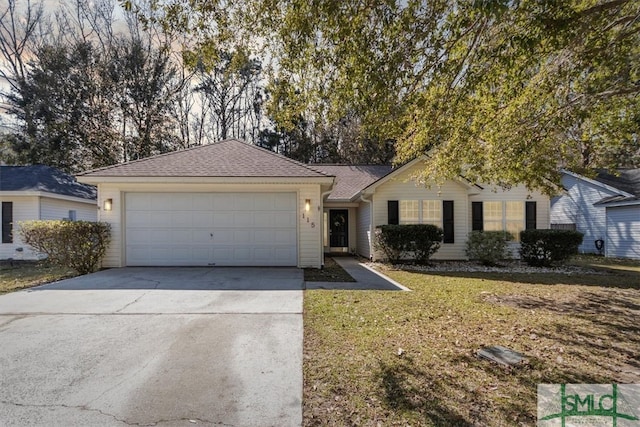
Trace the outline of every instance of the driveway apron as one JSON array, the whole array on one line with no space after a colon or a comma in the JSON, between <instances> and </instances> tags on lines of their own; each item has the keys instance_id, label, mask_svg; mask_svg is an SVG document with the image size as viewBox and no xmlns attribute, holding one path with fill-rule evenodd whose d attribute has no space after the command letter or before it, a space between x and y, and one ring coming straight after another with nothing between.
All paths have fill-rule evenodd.
<instances>
[{"instance_id":1,"label":"driveway apron","mask_svg":"<svg viewBox=\"0 0 640 427\"><path fill-rule=\"evenodd\" d=\"M302 270L290 268L124 268L108 270L32 289L0 296L0 425L84 426L137 425L171 426L216 425L245 426L299 426L302 421Z\"/></svg>"}]
</instances>

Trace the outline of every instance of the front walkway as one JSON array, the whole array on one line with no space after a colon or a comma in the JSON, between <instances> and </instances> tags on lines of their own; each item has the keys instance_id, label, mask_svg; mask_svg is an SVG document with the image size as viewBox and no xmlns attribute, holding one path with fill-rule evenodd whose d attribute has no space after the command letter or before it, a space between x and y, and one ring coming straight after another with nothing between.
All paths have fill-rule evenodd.
<instances>
[{"instance_id":1,"label":"front walkway","mask_svg":"<svg viewBox=\"0 0 640 427\"><path fill-rule=\"evenodd\" d=\"M333 260L341 266L356 282L305 282L306 289L327 289L350 290L384 290L397 291L401 290L408 291L409 289L398 283L381 273L376 271L352 257L334 257Z\"/></svg>"}]
</instances>

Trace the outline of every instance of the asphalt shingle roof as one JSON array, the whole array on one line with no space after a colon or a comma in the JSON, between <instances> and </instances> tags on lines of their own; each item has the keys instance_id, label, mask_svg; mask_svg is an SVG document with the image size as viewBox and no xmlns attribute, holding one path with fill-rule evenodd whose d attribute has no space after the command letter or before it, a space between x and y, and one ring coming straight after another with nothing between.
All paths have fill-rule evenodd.
<instances>
[{"instance_id":1,"label":"asphalt shingle roof","mask_svg":"<svg viewBox=\"0 0 640 427\"><path fill-rule=\"evenodd\" d=\"M619 169L615 175L601 170L595 178L595 180L602 183L618 189L625 192L635 195L636 197L640 197L640 168L636 169Z\"/></svg>"},{"instance_id":2,"label":"asphalt shingle roof","mask_svg":"<svg viewBox=\"0 0 640 427\"><path fill-rule=\"evenodd\" d=\"M327 201L339 201L352 200L358 193L371 184L386 175L392 171L392 167L384 165L335 165L313 164L309 166L326 174L336 176L334 188L330 195L327 197Z\"/></svg>"},{"instance_id":3,"label":"asphalt shingle roof","mask_svg":"<svg viewBox=\"0 0 640 427\"><path fill-rule=\"evenodd\" d=\"M122 164L89 171L79 174L83 176L114 177L286 177L290 178L307 177L315 178L328 176L301 163L265 149L234 139L228 139L219 142L155 156Z\"/></svg>"},{"instance_id":4,"label":"asphalt shingle roof","mask_svg":"<svg viewBox=\"0 0 640 427\"><path fill-rule=\"evenodd\" d=\"M96 188L93 186L77 182L75 178L55 168L44 165L35 165L31 166L0 166L0 191L39 191L91 200L96 200Z\"/></svg>"}]
</instances>

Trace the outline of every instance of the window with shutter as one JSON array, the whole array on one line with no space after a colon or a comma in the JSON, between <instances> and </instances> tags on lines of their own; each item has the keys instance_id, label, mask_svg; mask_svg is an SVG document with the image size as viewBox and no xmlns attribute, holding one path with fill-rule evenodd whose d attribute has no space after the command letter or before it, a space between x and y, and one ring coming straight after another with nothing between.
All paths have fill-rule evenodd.
<instances>
[{"instance_id":1,"label":"window with shutter","mask_svg":"<svg viewBox=\"0 0 640 427\"><path fill-rule=\"evenodd\" d=\"M13 202L2 202L1 214L2 216L1 220L2 226L2 243L13 243Z\"/></svg>"},{"instance_id":2,"label":"window with shutter","mask_svg":"<svg viewBox=\"0 0 640 427\"><path fill-rule=\"evenodd\" d=\"M454 201L442 201L443 235L443 243L455 243L454 234Z\"/></svg>"},{"instance_id":3,"label":"window with shutter","mask_svg":"<svg viewBox=\"0 0 640 427\"><path fill-rule=\"evenodd\" d=\"M472 202L472 231L482 231L484 226L483 211L483 202Z\"/></svg>"},{"instance_id":4,"label":"window with shutter","mask_svg":"<svg viewBox=\"0 0 640 427\"><path fill-rule=\"evenodd\" d=\"M525 226L527 230L530 229L537 229L537 203L534 201L527 201L526 204L526 221L525 219L526 224Z\"/></svg>"},{"instance_id":5,"label":"window with shutter","mask_svg":"<svg viewBox=\"0 0 640 427\"><path fill-rule=\"evenodd\" d=\"M391 225L395 225L399 224L399 205L398 201L390 200L387 202L388 206L388 218L387 223Z\"/></svg>"}]
</instances>

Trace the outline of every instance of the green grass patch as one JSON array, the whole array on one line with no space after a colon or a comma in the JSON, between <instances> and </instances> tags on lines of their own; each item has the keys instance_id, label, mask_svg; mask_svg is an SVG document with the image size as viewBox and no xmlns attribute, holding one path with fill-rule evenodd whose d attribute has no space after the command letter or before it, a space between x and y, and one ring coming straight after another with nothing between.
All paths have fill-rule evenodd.
<instances>
[{"instance_id":1,"label":"green grass patch","mask_svg":"<svg viewBox=\"0 0 640 427\"><path fill-rule=\"evenodd\" d=\"M75 271L71 269L48 265L47 263L41 262L20 262L13 265L9 263L0 264L0 294L27 288L79 275Z\"/></svg>"},{"instance_id":2,"label":"green grass patch","mask_svg":"<svg viewBox=\"0 0 640 427\"><path fill-rule=\"evenodd\" d=\"M611 271L604 274L537 274L423 273L389 270L386 274L414 291L406 292L313 290L305 292L304 393L304 425L309 426L339 425L486 426L536 425L537 383L640 383L640 273L632 269ZM508 369L475 357L477 350L488 345L503 345L526 355L528 364Z\"/></svg>"}]
</instances>

